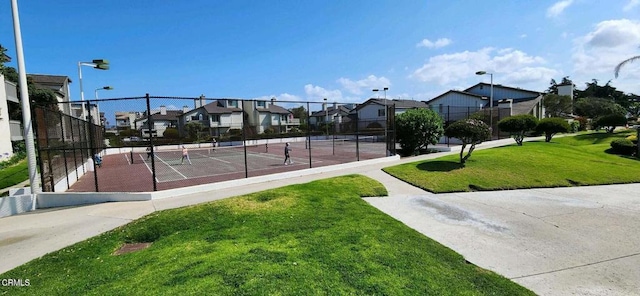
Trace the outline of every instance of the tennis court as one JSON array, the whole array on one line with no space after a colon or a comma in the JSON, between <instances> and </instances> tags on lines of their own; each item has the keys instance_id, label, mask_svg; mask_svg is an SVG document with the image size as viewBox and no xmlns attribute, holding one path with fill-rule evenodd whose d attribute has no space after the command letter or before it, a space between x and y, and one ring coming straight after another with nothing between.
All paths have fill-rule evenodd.
<instances>
[{"instance_id":1,"label":"tennis court","mask_svg":"<svg viewBox=\"0 0 640 296\"><path fill-rule=\"evenodd\" d=\"M155 165L155 179L157 190L162 190L271 174L383 157L385 156L384 143L377 142L375 138L361 138L357 141L350 139L336 139L308 141L303 140L290 142L292 164L284 165L284 142L264 143L243 146L201 147L187 145L189 160L182 158L182 150L176 145L169 147L155 147L153 164L150 157L143 149L122 153L103 156L103 166L96 171L100 191L126 191L130 192L153 191L153 170ZM96 191L93 174L88 174L71 187L69 191Z\"/></svg>"}]
</instances>

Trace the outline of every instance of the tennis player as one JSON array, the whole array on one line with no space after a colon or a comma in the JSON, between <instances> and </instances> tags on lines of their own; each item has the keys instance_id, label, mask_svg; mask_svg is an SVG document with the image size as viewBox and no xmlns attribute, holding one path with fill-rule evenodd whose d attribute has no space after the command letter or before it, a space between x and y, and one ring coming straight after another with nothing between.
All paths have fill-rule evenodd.
<instances>
[{"instance_id":1,"label":"tennis player","mask_svg":"<svg viewBox=\"0 0 640 296\"><path fill-rule=\"evenodd\" d=\"M190 165L192 164L189 157L188 150L183 144L182 149L182 155L181 164L183 164L185 159L187 159Z\"/></svg>"},{"instance_id":2,"label":"tennis player","mask_svg":"<svg viewBox=\"0 0 640 296\"><path fill-rule=\"evenodd\" d=\"M284 165L292 164L293 162L290 157L290 152L292 151L290 147L290 144L287 142L285 145L284 151L285 157L284 161Z\"/></svg>"}]
</instances>

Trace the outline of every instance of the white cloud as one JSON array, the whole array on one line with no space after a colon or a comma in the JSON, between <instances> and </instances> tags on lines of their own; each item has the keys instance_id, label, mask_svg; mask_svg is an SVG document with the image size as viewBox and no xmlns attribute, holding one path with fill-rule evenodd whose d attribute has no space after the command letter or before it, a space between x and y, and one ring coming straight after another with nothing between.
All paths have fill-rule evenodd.
<instances>
[{"instance_id":1,"label":"white cloud","mask_svg":"<svg viewBox=\"0 0 640 296\"><path fill-rule=\"evenodd\" d=\"M598 79L605 82L614 78L613 72L616 65L625 59L639 54L638 41L640 38L640 21L636 21L623 19L599 22L595 27L594 30L581 37L574 39L574 46L572 56L574 76L579 79L576 81L590 81L593 79ZM620 77L615 81L616 87L625 92L629 92L640 93L640 86L636 83L640 77L640 67L636 64L630 64L623 69Z\"/></svg>"},{"instance_id":2,"label":"white cloud","mask_svg":"<svg viewBox=\"0 0 640 296\"><path fill-rule=\"evenodd\" d=\"M304 86L305 93L308 100L316 101L320 101L326 98L331 101L340 101L342 98L342 94L340 90L328 90L319 86L315 86L311 84L308 84Z\"/></svg>"},{"instance_id":3,"label":"white cloud","mask_svg":"<svg viewBox=\"0 0 640 296\"><path fill-rule=\"evenodd\" d=\"M633 9L639 5L640 5L640 0L631 0L623 7L623 11L629 11Z\"/></svg>"},{"instance_id":4,"label":"white cloud","mask_svg":"<svg viewBox=\"0 0 640 296\"><path fill-rule=\"evenodd\" d=\"M528 34L521 34L519 37L522 39L529 37L526 35Z\"/></svg>"},{"instance_id":5,"label":"white cloud","mask_svg":"<svg viewBox=\"0 0 640 296\"><path fill-rule=\"evenodd\" d=\"M563 0L557 2L553 5L547 9L546 17L553 18L558 16L568 7L573 3L573 0Z\"/></svg>"},{"instance_id":6,"label":"white cloud","mask_svg":"<svg viewBox=\"0 0 640 296\"><path fill-rule=\"evenodd\" d=\"M340 78L336 81L341 84L343 88L347 90L350 93L356 95L362 95L365 91L368 92L375 88L390 87L391 85L390 80L384 77L378 77L374 75L370 75L363 79L357 81L353 81L347 78Z\"/></svg>"},{"instance_id":7,"label":"white cloud","mask_svg":"<svg viewBox=\"0 0 640 296\"><path fill-rule=\"evenodd\" d=\"M535 90L540 85L544 85L559 72L545 66L546 62L542 57L528 55L521 51L510 48L500 49L484 48L477 51L467 51L431 57L426 64L414 71L410 77L419 81L435 83L445 87L452 87L467 84L467 80L474 76L476 72L481 70L493 73L499 84L523 87L534 86Z\"/></svg>"},{"instance_id":8,"label":"white cloud","mask_svg":"<svg viewBox=\"0 0 640 296\"><path fill-rule=\"evenodd\" d=\"M440 38L434 42L431 41L427 39L423 39L420 43L416 44L417 47L437 48L439 48L444 47L452 43L451 39L445 38Z\"/></svg>"}]
</instances>

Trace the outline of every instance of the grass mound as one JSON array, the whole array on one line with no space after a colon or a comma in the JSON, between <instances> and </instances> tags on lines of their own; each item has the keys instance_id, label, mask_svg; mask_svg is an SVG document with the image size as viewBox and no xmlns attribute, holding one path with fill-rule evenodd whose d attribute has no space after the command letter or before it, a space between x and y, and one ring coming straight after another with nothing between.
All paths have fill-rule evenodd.
<instances>
[{"instance_id":1,"label":"grass mound","mask_svg":"<svg viewBox=\"0 0 640 296\"><path fill-rule=\"evenodd\" d=\"M432 160L405 164L386 168L384 171L406 182L435 193L533 188L630 183L640 182L640 166L637 159L607 153L612 140L627 137L631 132L621 132L616 134L602 133L583 134L570 137L554 138L551 143L539 142L526 142L521 146L513 145L490 149L475 151L464 167L458 164L458 155L451 155Z\"/></svg>"},{"instance_id":2,"label":"grass mound","mask_svg":"<svg viewBox=\"0 0 640 296\"><path fill-rule=\"evenodd\" d=\"M386 195L386 189L377 182L362 176L353 175L285 187L196 206L154 213L128 225L33 261L0 276L4 278L30 278L30 287L1 288L11 295L98 295L163 294L268 295L366 294L389 295L529 295L533 293L502 277L466 263L460 255L409 228L367 204L361 197ZM147 249L115 256L114 252L124 243L153 243Z\"/></svg>"}]
</instances>

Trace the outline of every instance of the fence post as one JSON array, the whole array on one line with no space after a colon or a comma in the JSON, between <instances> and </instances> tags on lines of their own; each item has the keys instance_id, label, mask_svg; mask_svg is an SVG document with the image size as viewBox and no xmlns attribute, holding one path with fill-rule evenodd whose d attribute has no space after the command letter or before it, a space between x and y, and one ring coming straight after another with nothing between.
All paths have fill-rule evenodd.
<instances>
[{"instance_id":1,"label":"fence post","mask_svg":"<svg viewBox=\"0 0 640 296\"><path fill-rule=\"evenodd\" d=\"M36 106L32 111L32 118L36 118L32 122L34 125L34 130L36 131L34 140L37 144L37 159L40 171L40 176L41 188L43 192L45 184L44 180L44 164L42 160L43 155L42 146L40 142L41 135L38 133L39 129L38 128L40 124L38 122L40 118L38 112L38 111L43 112L41 107Z\"/></svg>"},{"instance_id":2,"label":"fence post","mask_svg":"<svg viewBox=\"0 0 640 296\"><path fill-rule=\"evenodd\" d=\"M96 192L99 192L99 187L97 173L97 166L95 158L96 150L95 151L94 134L94 130L93 121L92 123L93 118L91 112L91 101L89 100L87 104L86 103L88 113L88 117L87 121L89 130L88 132L89 136L90 154L93 163L94 175L95 188Z\"/></svg>"},{"instance_id":3,"label":"fence post","mask_svg":"<svg viewBox=\"0 0 640 296\"><path fill-rule=\"evenodd\" d=\"M356 117L355 124L356 142L356 160L359 161L359 127L360 121L358 107L356 104Z\"/></svg>"},{"instance_id":4,"label":"fence post","mask_svg":"<svg viewBox=\"0 0 640 296\"><path fill-rule=\"evenodd\" d=\"M157 191L156 171L155 162L155 158L153 140L152 126L153 126L151 113L150 108L150 97L148 93L146 93L145 98L146 98L147 118L147 126L149 134L149 143L151 150L151 157L152 173L152 177L153 191ZM132 158L132 164L133 162L133 156Z\"/></svg>"},{"instance_id":5,"label":"fence post","mask_svg":"<svg viewBox=\"0 0 640 296\"><path fill-rule=\"evenodd\" d=\"M249 115L245 113L244 106L244 101L240 100L241 107L242 113L242 128L241 126L242 132L242 136L244 155L244 160L245 174L245 178L248 178L248 169L247 156L246 141L245 120L245 115Z\"/></svg>"},{"instance_id":6,"label":"fence post","mask_svg":"<svg viewBox=\"0 0 640 296\"><path fill-rule=\"evenodd\" d=\"M307 138L308 146L309 164L309 168L312 168L312 154L311 149L312 151L311 142L311 132L310 117L311 113L310 108L310 104L311 103L307 102Z\"/></svg>"},{"instance_id":7,"label":"fence post","mask_svg":"<svg viewBox=\"0 0 640 296\"><path fill-rule=\"evenodd\" d=\"M58 113L58 115L60 119L61 131L61 135L63 146L64 163L65 169L65 178L67 182L67 189L71 188L70 187L69 176L67 161L67 150L65 138L64 127L63 115L62 113Z\"/></svg>"},{"instance_id":8,"label":"fence post","mask_svg":"<svg viewBox=\"0 0 640 296\"><path fill-rule=\"evenodd\" d=\"M71 135L71 139L73 155L74 159L74 170L76 177L76 181L79 180L78 167L77 163L76 146L75 148L76 144L75 137L73 129L73 125L74 118L68 117L69 119Z\"/></svg>"}]
</instances>

